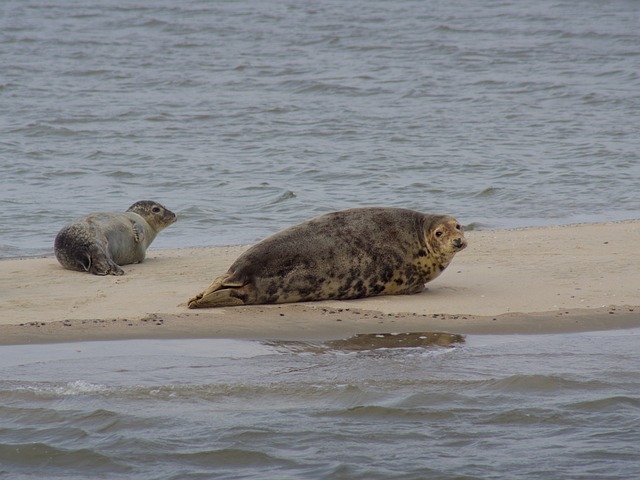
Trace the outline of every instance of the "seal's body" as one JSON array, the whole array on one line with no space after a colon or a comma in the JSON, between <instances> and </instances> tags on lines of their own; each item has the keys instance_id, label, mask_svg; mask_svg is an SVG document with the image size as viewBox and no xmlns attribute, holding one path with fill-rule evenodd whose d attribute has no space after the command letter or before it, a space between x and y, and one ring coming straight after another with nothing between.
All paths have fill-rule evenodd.
<instances>
[{"instance_id":1,"label":"seal's body","mask_svg":"<svg viewBox=\"0 0 640 480\"><path fill-rule=\"evenodd\" d=\"M120 213L105 212L93 213L78 219L63 228L56 237L54 247L56 257L62 266L71 270L84 271L99 275L124 275L120 265L138 263L144 260L147 249L160 231L176 221L176 215L158 203L151 201L138 201L125 212Z\"/></svg>"},{"instance_id":2,"label":"seal's body","mask_svg":"<svg viewBox=\"0 0 640 480\"><path fill-rule=\"evenodd\" d=\"M187 302L190 308L279 303L333 299L348 299L391 294L410 294L422 291L425 284L438 276L449 264L456 253L466 247L463 229L454 218L444 215L427 215L407 209L370 207L340 211L320 216L272 235L249 249L236 260L225 274L217 278L210 287Z\"/></svg>"}]
</instances>

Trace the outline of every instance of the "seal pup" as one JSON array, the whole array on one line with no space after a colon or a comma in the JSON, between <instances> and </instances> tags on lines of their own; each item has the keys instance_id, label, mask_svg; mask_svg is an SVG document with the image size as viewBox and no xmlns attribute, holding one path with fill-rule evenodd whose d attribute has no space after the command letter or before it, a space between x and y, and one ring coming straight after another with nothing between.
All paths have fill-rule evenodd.
<instances>
[{"instance_id":1,"label":"seal pup","mask_svg":"<svg viewBox=\"0 0 640 480\"><path fill-rule=\"evenodd\" d=\"M123 275L124 271L119 267L122 265L143 262L146 254L146 250L159 232L177 220L176 215L157 202L145 200L136 202L125 212L100 212L87 215L74 221L61 229L55 238L54 249L56 258L63 267L72 270L89 272L98 275Z\"/></svg>"},{"instance_id":2,"label":"seal pup","mask_svg":"<svg viewBox=\"0 0 640 480\"><path fill-rule=\"evenodd\" d=\"M455 254L467 246L462 225L453 217L445 215L428 215L408 209L372 207L345 210L326 214L288 228L261 241L239 256L226 273L215 280L210 287L188 301L188 308L215 307L337 299L350 299L380 295L411 294L422 291L425 283L434 279L448 266Z\"/></svg>"}]
</instances>

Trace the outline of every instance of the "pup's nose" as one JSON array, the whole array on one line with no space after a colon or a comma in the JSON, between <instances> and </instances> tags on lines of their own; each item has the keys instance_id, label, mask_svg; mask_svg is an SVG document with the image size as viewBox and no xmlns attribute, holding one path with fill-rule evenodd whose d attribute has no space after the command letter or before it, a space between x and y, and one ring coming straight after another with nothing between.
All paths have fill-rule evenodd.
<instances>
[{"instance_id":1,"label":"pup's nose","mask_svg":"<svg viewBox=\"0 0 640 480\"><path fill-rule=\"evenodd\" d=\"M460 248L464 246L465 244L464 240L461 238L456 238L453 243L456 248Z\"/></svg>"}]
</instances>

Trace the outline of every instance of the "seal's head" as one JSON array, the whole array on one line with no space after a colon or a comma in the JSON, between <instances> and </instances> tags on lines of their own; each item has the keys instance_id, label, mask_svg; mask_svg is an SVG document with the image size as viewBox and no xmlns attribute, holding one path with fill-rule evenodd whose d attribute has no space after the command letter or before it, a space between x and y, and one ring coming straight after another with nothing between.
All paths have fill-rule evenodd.
<instances>
[{"instance_id":1,"label":"seal's head","mask_svg":"<svg viewBox=\"0 0 640 480\"><path fill-rule=\"evenodd\" d=\"M162 230L177 221L177 217L175 213L166 208L162 205L156 202L147 200L142 200L133 204L127 211L135 213L143 217L152 228L157 232Z\"/></svg>"},{"instance_id":2,"label":"seal's head","mask_svg":"<svg viewBox=\"0 0 640 480\"><path fill-rule=\"evenodd\" d=\"M435 255L450 259L458 252L467 247L467 241L464 235L464 230L462 226L455 218L445 215L433 215L428 217L425 227L425 241Z\"/></svg>"}]
</instances>

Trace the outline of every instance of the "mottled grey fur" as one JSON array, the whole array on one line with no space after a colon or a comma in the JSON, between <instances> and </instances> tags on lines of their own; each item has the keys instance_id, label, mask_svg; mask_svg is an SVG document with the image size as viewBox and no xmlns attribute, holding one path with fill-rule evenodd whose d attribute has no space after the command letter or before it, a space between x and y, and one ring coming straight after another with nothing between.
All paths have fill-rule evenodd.
<instances>
[{"instance_id":1,"label":"mottled grey fur","mask_svg":"<svg viewBox=\"0 0 640 480\"><path fill-rule=\"evenodd\" d=\"M278 303L331 299L349 299L389 294L410 294L422 291L425 284L438 276L448 265L455 254L467 246L462 227L454 218L444 215L427 215L407 209L374 207L345 210L327 214L286 229L267 238L246 251L232 264L227 273L217 278L210 287L189 301L189 308Z\"/></svg>"},{"instance_id":2,"label":"mottled grey fur","mask_svg":"<svg viewBox=\"0 0 640 480\"><path fill-rule=\"evenodd\" d=\"M138 263L144 260L147 249L160 231L175 222L177 218L175 214L158 203L151 201L140 201L135 203L125 212L119 213L103 212L93 213L78 219L63 228L56 237L54 247L56 257L62 266L71 270L84 271L99 275L124 275L120 265Z\"/></svg>"}]
</instances>

